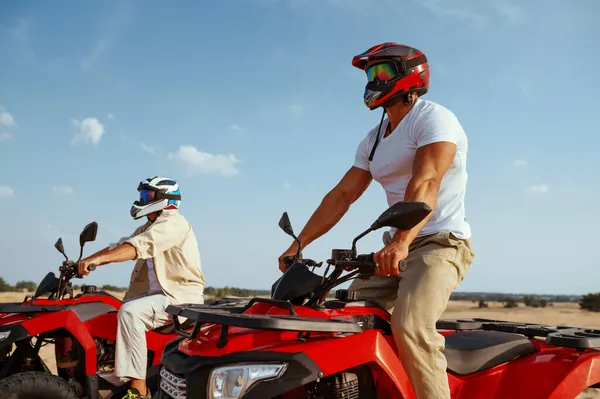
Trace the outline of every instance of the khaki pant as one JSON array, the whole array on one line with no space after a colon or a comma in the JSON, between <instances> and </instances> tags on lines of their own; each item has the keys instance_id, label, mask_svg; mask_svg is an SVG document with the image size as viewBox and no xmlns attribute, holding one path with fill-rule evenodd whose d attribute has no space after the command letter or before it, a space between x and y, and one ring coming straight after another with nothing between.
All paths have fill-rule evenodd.
<instances>
[{"instance_id":1,"label":"khaki pant","mask_svg":"<svg viewBox=\"0 0 600 399\"><path fill-rule=\"evenodd\" d=\"M436 321L441 317L447 306L451 294L464 278L474 257L470 239L465 240L459 239L449 232L441 232L430 236L418 237L411 244L407 258L401 262L398 276L374 276L368 280L354 280L349 289L358 291L359 298L372 300L392 313L391 320L392 330L402 364L406 371L418 399L450 399L448 380L446 372L447 364L444 354L444 337L436 331Z\"/></svg>"},{"instance_id":2,"label":"khaki pant","mask_svg":"<svg viewBox=\"0 0 600 399\"><path fill-rule=\"evenodd\" d=\"M119 310L116 343L115 376L122 378L134 378L140 380L146 380L147 357L146 332L172 323L172 318L165 310L170 303L166 295L158 294L135 299L124 303Z\"/></svg>"}]
</instances>

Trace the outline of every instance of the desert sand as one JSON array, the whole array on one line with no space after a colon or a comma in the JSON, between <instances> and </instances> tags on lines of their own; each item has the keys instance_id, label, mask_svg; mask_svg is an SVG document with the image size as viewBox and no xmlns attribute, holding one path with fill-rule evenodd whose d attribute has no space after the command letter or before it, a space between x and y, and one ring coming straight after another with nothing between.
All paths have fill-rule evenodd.
<instances>
[{"instance_id":1,"label":"desert sand","mask_svg":"<svg viewBox=\"0 0 600 399\"><path fill-rule=\"evenodd\" d=\"M520 303L518 308L504 309L502 303L488 302L489 308L479 309L476 303L469 301L451 301L442 318L481 318L512 321L519 321L562 326L573 326L593 328L600 328L600 313L581 311L576 303L558 303L546 308L529 308ZM53 346L48 345L41 349L43 359L51 370L56 371ZM0 302L13 302L23 300L25 294L17 293L0 293ZM580 394L576 399L600 399L600 389L589 389ZM111 293L120 298L123 294Z\"/></svg>"}]
</instances>

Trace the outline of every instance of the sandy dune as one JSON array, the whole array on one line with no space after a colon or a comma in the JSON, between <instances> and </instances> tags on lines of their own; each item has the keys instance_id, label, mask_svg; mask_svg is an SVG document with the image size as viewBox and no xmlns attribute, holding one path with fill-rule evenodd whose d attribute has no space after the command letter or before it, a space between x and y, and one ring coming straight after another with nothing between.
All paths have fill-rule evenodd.
<instances>
[{"instance_id":1,"label":"sandy dune","mask_svg":"<svg viewBox=\"0 0 600 399\"><path fill-rule=\"evenodd\" d=\"M475 303L468 301L451 301L442 318L480 318L529 322L562 326L576 326L594 328L600 328L600 314L582 311L577 304L571 303L556 304L546 308L528 308L520 304L519 308L505 309L501 303L489 302L489 308L478 309ZM42 355L44 360L52 370L56 370L52 345L47 345L42 350ZM11 302L23 300L25 294L9 293L0 293L0 302ZM600 399L600 390L589 389L579 395L576 399ZM122 294L113 293L116 297L122 297Z\"/></svg>"}]
</instances>

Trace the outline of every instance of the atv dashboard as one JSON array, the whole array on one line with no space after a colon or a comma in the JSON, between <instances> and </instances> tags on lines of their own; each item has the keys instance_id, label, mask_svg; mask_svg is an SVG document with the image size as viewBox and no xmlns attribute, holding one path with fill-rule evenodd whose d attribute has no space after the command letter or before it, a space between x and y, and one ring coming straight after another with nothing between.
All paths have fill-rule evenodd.
<instances>
[{"instance_id":1,"label":"atv dashboard","mask_svg":"<svg viewBox=\"0 0 600 399\"><path fill-rule=\"evenodd\" d=\"M600 348L600 330L596 329L589 329L580 327L554 326L542 324L516 322L486 319L476 318L468 318L466 319L447 319L439 320L436 325L437 329L464 331L482 330L503 332L519 334L523 335L529 338L545 338L545 342L549 345L579 349Z\"/></svg>"}]
</instances>

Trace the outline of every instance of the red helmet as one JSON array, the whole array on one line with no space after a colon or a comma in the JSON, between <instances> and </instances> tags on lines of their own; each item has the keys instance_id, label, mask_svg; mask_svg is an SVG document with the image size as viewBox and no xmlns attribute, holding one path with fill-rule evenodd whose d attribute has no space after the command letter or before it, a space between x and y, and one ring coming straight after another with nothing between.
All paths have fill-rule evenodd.
<instances>
[{"instance_id":1,"label":"red helmet","mask_svg":"<svg viewBox=\"0 0 600 399\"><path fill-rule=\"evenodd\" d=\"M369 80L365 88L364 97L365 104L372 110L382 106L390 106L406 95L413 92L420 96L426 93L429 87L430 69L426 56L422 52L415 48L392 42L387 42L372 47L353 58L352 65L365 71Z\"/></svg>"}]
</instances>

